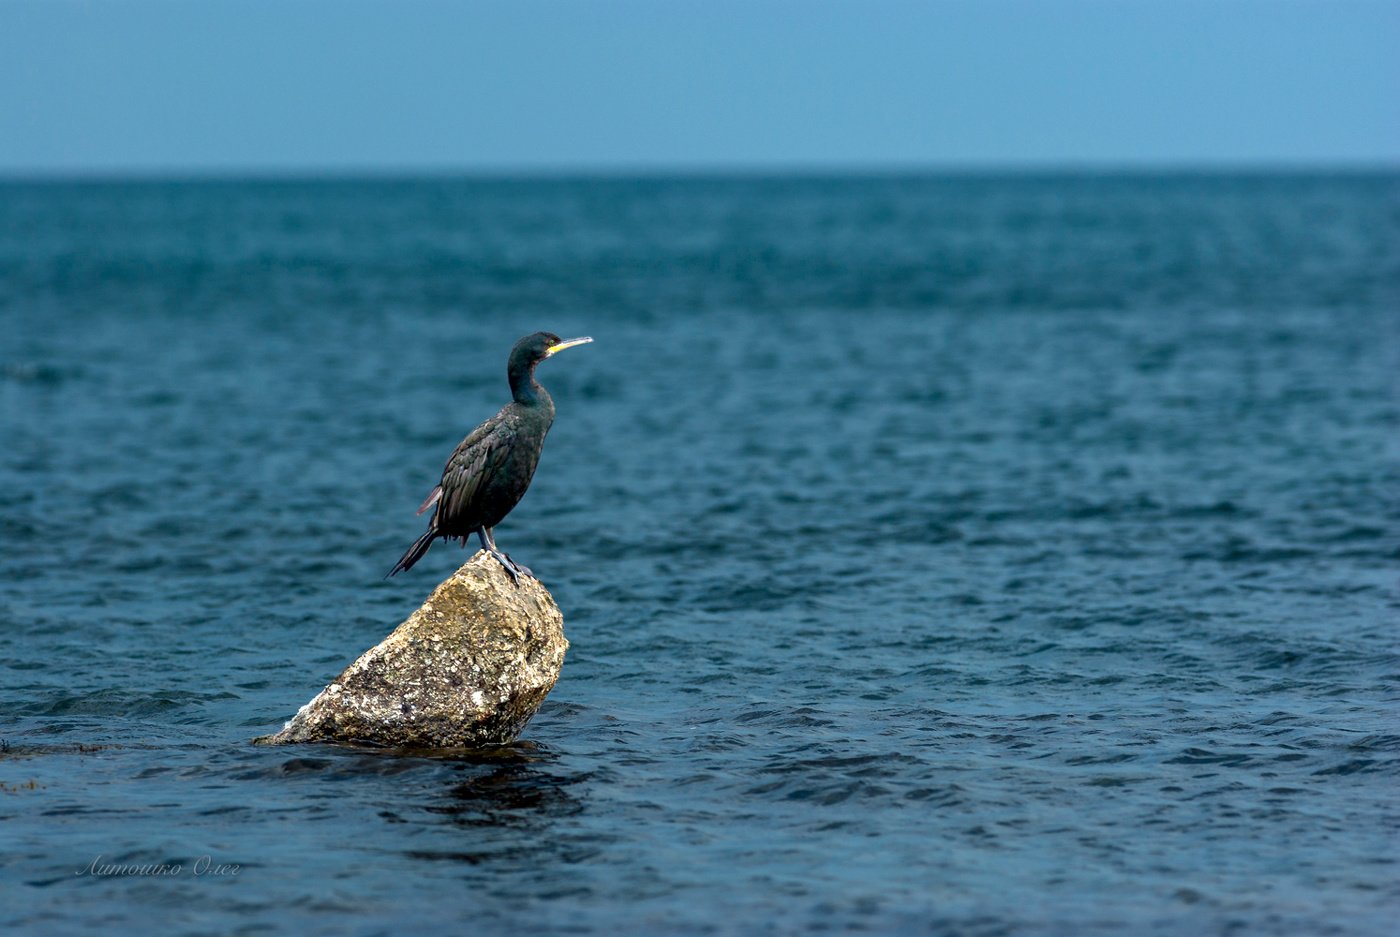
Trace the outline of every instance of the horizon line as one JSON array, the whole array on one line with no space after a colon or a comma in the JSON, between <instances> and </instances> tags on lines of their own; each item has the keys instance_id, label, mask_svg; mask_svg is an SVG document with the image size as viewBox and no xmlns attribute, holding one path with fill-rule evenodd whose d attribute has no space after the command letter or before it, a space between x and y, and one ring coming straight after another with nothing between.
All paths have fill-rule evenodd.
<instances>
[{"instance_id":1,"label":"horizon line","mask_svg":"<svg viewBox=\"0 0 1400 937\"><path fill-rule=\"evenodd\" d=\"M644 163L594 163L389 166L385 165L307 166L275 165L237 167L151 166L58 168L26 167L0 169L0 183L115 183L168 181L211 182L278 182L424 180L618 180L681 178L685 179L982 176L1297 175L1378 175L1400 173L1400 159L1346 159L1318 160L1125 160L858 162L741 162L674 164Z\"/></svg>"}]
</instances>

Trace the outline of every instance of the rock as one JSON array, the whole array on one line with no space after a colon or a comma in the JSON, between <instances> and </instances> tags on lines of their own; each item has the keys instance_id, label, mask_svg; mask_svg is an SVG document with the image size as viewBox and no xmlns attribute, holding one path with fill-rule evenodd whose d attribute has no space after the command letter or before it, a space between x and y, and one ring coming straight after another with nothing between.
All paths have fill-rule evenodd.
<instances>
[{"instance_id":1,"label":"rock","mask_svg":"<svg viewBox=\"0 0 1400 937\"><path fill-rule=\"evenodd\" d=\"M324 741L352 741L399 747L478 747L507 744L517 737L557 680L567 648L561 613L546 589L536 580L522 577L518 587L495 559L481 550L434 590L425 603L378 645L362 655L275 734L254 740L266 744Z\"/></svg>"}]
</instances>

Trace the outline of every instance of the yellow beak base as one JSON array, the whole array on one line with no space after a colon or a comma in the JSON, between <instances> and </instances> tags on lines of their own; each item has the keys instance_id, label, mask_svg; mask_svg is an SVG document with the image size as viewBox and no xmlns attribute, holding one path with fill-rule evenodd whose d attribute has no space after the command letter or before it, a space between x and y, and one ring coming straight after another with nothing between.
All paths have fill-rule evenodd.
<instances>
[{"instance_id":1,"label":"yellow beak base","mask_svg":"<svg viewBox=\"0 0 1400 937\"><path fill-rule=\"evenodd\" d=\"M571 347L592 342L594 340L590 337L580 337L563 341L551 346L546 349L546 356L552 356L558 352Z\"/></svg>"}]
</instances>

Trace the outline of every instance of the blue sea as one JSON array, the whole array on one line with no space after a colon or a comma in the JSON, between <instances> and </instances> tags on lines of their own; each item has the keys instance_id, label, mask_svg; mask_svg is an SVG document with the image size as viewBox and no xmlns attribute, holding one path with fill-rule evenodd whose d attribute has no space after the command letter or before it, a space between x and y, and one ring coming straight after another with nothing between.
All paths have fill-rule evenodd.
<instances>
[{"instance_id":1,"label":"blue sea","mask_svg":"<svg viewBox=\"0 0 1400 937\"><path fill-rule=\"evenodd\" d=\"M7 934L479 934L1390 935L1400 906L1400 174L1361 172L113 181L0 183L0 929ZM506 354L517 337L537 329L596 338L540 366L559 411L531 490L495 535L555 594L572 644L560 681L517 745L476 755L254 745L411 612L470 553L440 542L409 574L382 578L425 523L414 512L458 440L507 401Z\"/></svg>"}]
</instances>

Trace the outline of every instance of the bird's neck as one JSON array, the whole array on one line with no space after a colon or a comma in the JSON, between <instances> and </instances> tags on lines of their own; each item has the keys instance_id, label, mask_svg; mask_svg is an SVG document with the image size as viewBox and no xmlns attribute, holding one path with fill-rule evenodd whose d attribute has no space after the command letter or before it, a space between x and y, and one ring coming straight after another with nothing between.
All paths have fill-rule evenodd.
<instances>
[{"instance_id":1,"label":"bird's neck","mask_svg":"<svg viewBox=\"0 0 1400 937\"><path fill-rule=\"evenodd\" d=\"M514 401L524 406L552 410L553 406L552 398L542 385L535 379L534 367L528 369L512 370L509 375L511 388Z\"/></svg>"}]
</instances>

